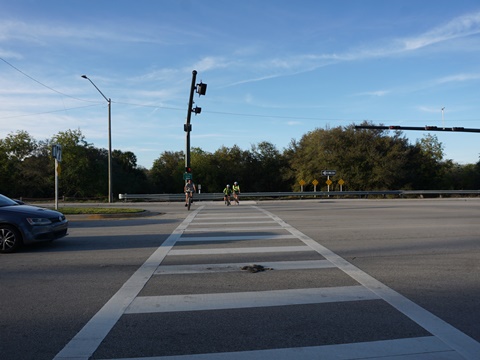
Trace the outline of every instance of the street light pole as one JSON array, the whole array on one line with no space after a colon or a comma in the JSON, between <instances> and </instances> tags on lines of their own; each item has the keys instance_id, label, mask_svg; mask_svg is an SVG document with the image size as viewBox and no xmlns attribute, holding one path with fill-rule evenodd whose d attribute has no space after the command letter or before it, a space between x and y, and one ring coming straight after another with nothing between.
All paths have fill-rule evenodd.
<instances>
[{"instance_id":1,"label":"street light pole","mask_svg":"<svg viewBox=\"0 0 480 360\"><path fill-rule=\"evenodd\" d=\"M111 99L106 97L94 83L92 80L85 75L82 75L81 77L90 81L90 82L103 97L108 103L108 202L111 203L113 202L112 189L112 168L111 155L112 151L111 138Z\"/></svg>"},{"instance_id":2,"label":"street light pole","mask_svg":"<svg viewBox=\"0 0 480 360\"><path fill-rule=\"evenodd\" d=\"M443 107L441 108L442 120L442 127L445 128L444 121L444 111L445 107Z\"/></svg>"}]
</instances>

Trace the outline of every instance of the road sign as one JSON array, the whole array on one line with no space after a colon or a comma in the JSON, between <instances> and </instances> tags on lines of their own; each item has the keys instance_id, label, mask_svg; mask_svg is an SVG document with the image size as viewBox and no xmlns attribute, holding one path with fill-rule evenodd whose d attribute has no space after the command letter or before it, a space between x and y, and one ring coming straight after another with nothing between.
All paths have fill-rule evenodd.
<instances>
[{"instance_id":1,"label":"road sign","mask_svg":"<svg viewBox=\"0 0 480 360\"><path fill-rule=\"evenodd\" d=\"M332 176L336 175L336 170L322 170L322 172L321 172L323 176Z\"/></svg>"},{"instance_id":2,"label":"road sign","mask_svg":"<svg viewBox=\"0 0 480 360\"><path fill-rule=\"evenodd\" d=\"M329 178L326 182L327 185L331 185L332 183L332 182Z\"/></svg>"},{"instance_id":3,"label":"road sign","mask_svg":"<svg viewBox=\"0 0 480 360\"><path fill-rule=\"evenodd\" d=\"M307 183L303 180L300 180L299 183L302 187L304 185Z\"/></svg>"},{"instance_id":4,"label":"road sign","mask_svg":"<svg viewBox=\"0 0 480 360\"><path fill-rule=\"evenodd\" d=\"M183 179L186 180L191 180L192 178L192 173L184 173L183 175Z\"/></svg>"},{"instance_id":5,"label":"road sign","mask_svg":"<svg viewBox=\"0 0 480 360\"><path fill-rule=\"evenodd\" d=\"M62 146L58 144L54 144L56 145L52 145L52 157L53 157L59 162L61 162L62 158Z\"/></svg>"},{"instance_id":6,"label":"road sign","mask_svg":"<svg viewBox=\"0 0 480 360\"><path fill-rule=\"evenodd\" d=\"M318 185L318 182L315 178L312 182L312 183L314 186Z\"/></svg>"},{"instance_id":7,"label":"road sign","mask_svg":"<svg viewBox=\"0 0 480 360\"><path fill-rule=\"evenodd\" d=\"M339 185L343 185L344 184L344 180L342 179L341 178L338 182Z\"/></svg>"}]
</instances>

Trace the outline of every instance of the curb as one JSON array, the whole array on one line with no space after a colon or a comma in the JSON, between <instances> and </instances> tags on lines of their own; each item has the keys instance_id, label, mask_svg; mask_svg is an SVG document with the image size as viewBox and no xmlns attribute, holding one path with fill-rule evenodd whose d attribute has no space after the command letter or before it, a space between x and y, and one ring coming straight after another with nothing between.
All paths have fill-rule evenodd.
<instances>
[{"instance_id":1,"label":"curb","mask_svg":"<svg viewBox=\"0 0 480 360\"><path fill-rule=\"evenodd\" d=\"M123 219L143 217L147 217L166 214L161 212L152 212L147 210L143 210L145 211L134 213L108 214L77 214L65 215L68 221L91 220L96 220L117 219Z\"/></svg>"}]
</instances>

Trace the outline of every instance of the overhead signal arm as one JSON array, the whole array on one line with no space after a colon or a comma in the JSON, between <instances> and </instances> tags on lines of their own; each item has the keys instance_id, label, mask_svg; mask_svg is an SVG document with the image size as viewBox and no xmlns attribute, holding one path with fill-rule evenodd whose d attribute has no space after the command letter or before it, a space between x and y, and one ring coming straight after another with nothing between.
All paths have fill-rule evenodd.
<instances>
[{"instance_id":1,"label":"overhead signal arm","mask_svg":"<svg viewBox=\"0 0 480 360\"><path fill-rule=\"evenodd\" d=\"M480 129L475 128L453 127L446 127L428 126L428 125L421 127L400 126L396 125L385 126L365 125L355 126L355 129L370 129L393 130L400 130L429 131L443 131L466 132L480 132Z\"/></svg>"}]
</instances>

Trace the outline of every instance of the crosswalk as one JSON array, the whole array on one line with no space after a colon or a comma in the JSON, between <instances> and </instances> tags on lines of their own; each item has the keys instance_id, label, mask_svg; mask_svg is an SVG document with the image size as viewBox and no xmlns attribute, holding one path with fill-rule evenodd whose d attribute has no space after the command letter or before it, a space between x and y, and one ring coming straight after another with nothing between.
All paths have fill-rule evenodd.
<instances>
[{"instance_id":1,"label":"crosswalk","mask_svg":"<svg viewBox=\"0 0 480 360\"><path fill-rule=\"evenodd\" d=\"M256 205L247 205L224 207L217 204L201 205L188 215L185 220L54 359L146 359L150 360L251 359L468 359L479 359L480 344L359 269L273 214ZM255 274L242 270L243 266L259 264L264 270Z\"/></svg>"}]
</instances>

